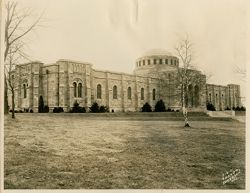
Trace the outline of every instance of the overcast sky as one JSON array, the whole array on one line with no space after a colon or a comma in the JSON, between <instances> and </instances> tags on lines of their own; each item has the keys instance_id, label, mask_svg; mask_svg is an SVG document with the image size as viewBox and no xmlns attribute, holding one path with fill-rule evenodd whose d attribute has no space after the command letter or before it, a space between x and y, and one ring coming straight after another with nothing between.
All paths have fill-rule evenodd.
<instances>
[{"instance_id":1,"label":"overcast sky","mask_svg":"<svg viewBox=\"0 0 250 193\"><path fill-rule=\"evenodd\" d=\"M188 34L190 39L194 46L194 51L195 63L198 69L213 75L208 82L225 85L228 83L234 83L241 84L242 88L242 95L245 95L244 85L238 74L234 73L236 64L243 69L246 64L246 1L242 0L70 0L18 0L19 6L32 9L36 15L44 11L43 27L37 29L35 34L29 37L29 47L27 50L32 59L39 60L45 63L53 63L60 59L69 59L92 63L96 69L132 73L135 66L135 60L149 50L157 48L165 49L174 54L174 48L185 34Z\"/></svg>"}]
</instances>

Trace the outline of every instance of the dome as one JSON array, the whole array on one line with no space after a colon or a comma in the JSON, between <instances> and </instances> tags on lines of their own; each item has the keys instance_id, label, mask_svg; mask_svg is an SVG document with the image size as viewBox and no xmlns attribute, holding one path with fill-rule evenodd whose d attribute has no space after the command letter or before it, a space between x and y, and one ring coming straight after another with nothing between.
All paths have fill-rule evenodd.
<instances>
[{"instance_id":1,"label":"dome","mask_svg":"<svg viewBox=\"0 0 250 193\"><path fill-rule=\"evenodd\" d=\"M171 53L164 49L152 49L148 51L143 54L143 56L173 56Z\"/></svg>"}]
</instances>

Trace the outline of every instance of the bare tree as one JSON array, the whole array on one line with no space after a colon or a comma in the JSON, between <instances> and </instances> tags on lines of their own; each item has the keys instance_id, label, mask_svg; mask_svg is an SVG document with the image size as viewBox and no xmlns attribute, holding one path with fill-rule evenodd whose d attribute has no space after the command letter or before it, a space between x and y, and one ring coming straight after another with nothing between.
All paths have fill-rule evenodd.
<instances>
[{"instance_id":1,"label":"bare tree","mask_svg":"<svg viewBox=\"0 0 250 193\"><path fill-rule=\"evenodd\" d=\"M5 84L4 95L4 110L5 114L8 113L8 86L12 91L14 90L12 80L10 75L12 70L14 70L17 59L21 59L19 57L28 58L23 49L25 45L25 37L36 28L41 20L42 15L27 24L27 21L32 18L31 10L18 9L18 3L16 2L8 1L5 6L6 10L5 31L5 47L4 54L5 72L4 79ZM12 109L14 104L14 101L12 101ZM15 118L15 114L12 114L12 117ZM12 96L12 100L15 98ZM14 95L14 92L11 93Z\"/></svg>"},{"instance_id":2,"label":"bare tree","mask_svg":"<svg viewBox=\"0 0 250 193\"><path fill-rule=\"evenodd\" d=\"M191 79L191 75L189 69L191 69L192 65L191 66L192 58L192 45L189 40L188 37L184 39L183 39L175 49L177 54L179 57L183 65L183 67L178 69L178 75L179 79L178 79L181 86L182 105L182 109L183 115L185 119L185 127L189 127L188 118L187 100L187 96L188 86Z\"/></svg>"},{"instance_id":3,"label":"bare tree","mask_svg":"<svg viewBox=\"0 0 250 193\"><path fill-rule=\"evenodd\" d=\"M240 75L243 81L245 81L246 75L246 69L238 66L235 67L235 72Z\"/></svg>"},{"instance_id":4,"label":"bare tree","mask_svg":"<svg viewBox=\"0 0 250 193\"><path fill-rule=\"evenodd\" d=\"M7 87L11 94L11 100L12 106L11 104L12 110L12 118L15 118L15 89L16 89L18 85L17 82L19 78L18 79L17 74L14 74L15 67L19 60L23 56L19 53L19 49L21 49L21 47L18 47L18 44L15 45L17 46L14 50L10 49L9 48L9 53L7 54L7 58L6 58L4 71L7 83Z\"/></svg>"}]
</instances>

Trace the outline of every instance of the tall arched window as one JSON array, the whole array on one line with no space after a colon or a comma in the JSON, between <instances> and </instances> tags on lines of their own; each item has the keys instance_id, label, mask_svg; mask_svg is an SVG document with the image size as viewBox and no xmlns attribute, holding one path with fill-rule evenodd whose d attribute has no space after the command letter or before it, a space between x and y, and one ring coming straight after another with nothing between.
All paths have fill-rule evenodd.
<instances>
[{"instance_id":1,"label":"tall arched window","mask_svg":"<svg viewBox=\"0 0 250 193\"><path fill-rule=\"evenodd\" d=\"M27 96L27 89L26 84L23 84L23 88L24 92L23 91L24 95L24 98L28 97Z\"/></svg>"},{"instance_id":2,"label":"tall arched window","mask_svg":"<svg viewBox=\"0 0 250 193\"><path fill-rule=\"evenodd\" d=\"M98 84L97 87L97 99L101 99L102 97L101 98L102 93L101 89L102 89L100 84Z\"/></svg>"},{"instance_id":3,"label":"tall arched window","mask_svg":"<svg viewBox=\"0 0 250 193\"><path fill-rule=\"evenodd\" d=\"M141 100L144 100L144 88L141 88Z\"/></svg>"},{"instance_id":4,"label":"tall arched window","mask_svg":"<svg viewBox=\"0 0 250 193\"><path fill-rule=\"evenodd\" d=\"M153 89L153 100L156 100L156 89Z\"/></svg>"},{"instance_id":5,"label":"tall arched window","mask_svg":"<svg viewBox=\"0 0 250 193\"><path fill-rule=\"evenodd\" d=\"M78 97L82 97L82 83L79 83L78 86Z\"/></svg>"},{"instance_id":6,"label":"tall arched window","mask_svg":"<svg viewBox=\"0 0 250 193\"><path fill-rule=\"evenodd\" d=\"M113 86L113 99L117 99L117 86L115 86L117 85Z\"/></svg>"},{"instance_id":7,"label":"tall arched window","mask_svg":"<svg viewBox=\"0 0 250 193\"><path fill-rule=\"evenodd\" d=\"M73 84L74 89L73 87L74 91L74 97L78 96L77 95L77 85L75 81Z\"/></svg>"},{"instance_id":8,"label":"tall arched window","mask_svg":"<svg viewBox=\"0 0 250 193\"><path fill-rule=\"evenodd\" d=\"M128 87L127 94L128 99L131 99L131 95L132 95L131 91L131 87Z\"/></svg>"}]
</instances>

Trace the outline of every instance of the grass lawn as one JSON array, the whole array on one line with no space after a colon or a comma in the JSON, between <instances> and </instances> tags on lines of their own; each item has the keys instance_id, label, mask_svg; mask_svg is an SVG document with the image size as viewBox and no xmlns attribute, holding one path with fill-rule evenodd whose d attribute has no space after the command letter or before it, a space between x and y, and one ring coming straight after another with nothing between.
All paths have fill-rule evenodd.
<instances>
[{"instance_id":1,"label":"grass lawn","mask_svg":"<svg viewBox=\"0 0 250 193\"><path fill-rule=\"evenodd\" d=\"M5 128L4 181L5 189L56 189L60 188L83 189L135 189L170 189L174 188L183 189L245 189L245 124L228 120L190 121L192 128L183 128L183 121L172 121L147 117L143 119L128 119L94 116L86 116L66 114L37 114L18 114L15 122L9 116L5 116ZM236 181L222 185L222 175L231 169L241 169Z\"/></svg>"}]
</instances>

